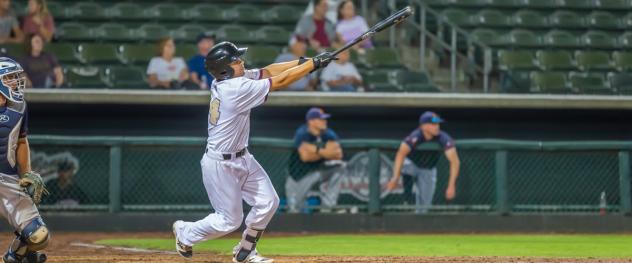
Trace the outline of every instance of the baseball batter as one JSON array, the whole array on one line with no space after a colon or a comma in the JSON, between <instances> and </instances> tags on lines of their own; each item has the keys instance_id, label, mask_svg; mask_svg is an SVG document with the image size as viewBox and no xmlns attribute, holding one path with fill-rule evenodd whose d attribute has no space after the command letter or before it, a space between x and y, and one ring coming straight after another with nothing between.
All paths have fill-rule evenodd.
<instances>
[{"instance_id":1,"label":"baseball batter","mask_svg":"<svg viewBox=\"0 0 632 263\"><path fill-rule=\"evenodd\" d=\"M233 250L233 262L273 262L273 260L259 255L255 246L278 207L279 199L269 177L261 166L247 150L250 126L250 110L265 102L269 92L284 88L315 70L322 68L334 59L331 53L325 52L311 59L301 59L288 62L272 64L262 69L245 70L242 58L248 48L238 48L230 42L223 42L214 46L206 56L205 67L215 79L211 85L211 98L208 119L208 138L206 150L201 160L203 183L215 212L196 222L176 221L173 225L177 252L184 257L189 258L193 255L192 246L203 241L220 237L234 231L241 226L243 215L242 199L252 207L245 220L246 227L241 240Z\"/></svg>"},{"instance_id":2,"label":"baseball batter","mask_svg":"<svg viewBox=\"0 0 632 263\"><path fill-rule=\"evenodd\" d=\"M5 57L0 57L0 116L0 197L2 204L0 208L0 213L15 230L16 237L10 245L8 250L2 259L6 263L31 263L46 262L45 254L38 252L46 247L50 238L50 234L40 215L36 206L41 200L42 195L45 191L41 177L36 173L31 171L29 143L27 139L28 127L26 104L23 99L22 91L25 87L26 79L23 69L17 62Z\"/></svg>"}]
</instances>

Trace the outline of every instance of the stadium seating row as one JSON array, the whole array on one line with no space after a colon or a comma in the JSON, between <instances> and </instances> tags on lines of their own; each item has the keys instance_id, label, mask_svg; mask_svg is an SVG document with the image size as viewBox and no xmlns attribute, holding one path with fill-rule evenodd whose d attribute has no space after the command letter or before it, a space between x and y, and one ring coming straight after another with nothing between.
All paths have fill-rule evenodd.
<instances>
[{"instance_id":1,"label":"stadium seating row","mask_svg":"<svg viewBox=\"0 0 632 263\"><path fill-rule=\"evenodd\" d=\"M432 7L442 8L443 7L479 8L484 7L509 8L555 9L576 9L593 10L597 9L608 10L622 10L629 9L632 5L632 1L628 0L422 0Z\"/></svg>"},{"instance_id":2,"label":"stadium seating row","mask_svg":"<svg viewBox=\"0 0 632 263\"><path fill-rule=\"evenodd\" d=\"M593 72L551 72L529 71L508 71L501 79L501 88L504 92L515 93L534 93L557 94L625 94L629 95L632 94L632 73L623 72L625 73L611 72L607 73Z\"/></svg>"},{"instance_id":3,"label":"stadium seating row","mask_svg":"<svg viewBox=\"0 0 632 263\"><path fill-rule=\"evenodd\" d=\"M588 14L583 14L567 10L559 10L547 15L544 13L532 10L519 10L514 13L508 13L494 9L485 9L475 13L462 9L446 9L440 13L450 21L461 27L512 28L510 27L531 28L539 28L582 29L586 28L606 30L623 30L632 26L632 13L622 16L605 11L594 11Z\"/></svg>"},{"instance_id":4,"label":"stadium seating row","mask_svg":"<svg viewBox=\"0 0 632 263\"><path fill-rule=\"evenodd\" d=\"M499 52L499 70L534 70L538 69L542 70L553 71L577 70L582 71L611 71L615 70L632 72L632 52L621 51L617 51L610 53L603 51L587 51L579 50L574 52L574 54L567 50L541 50L534 52L526 50L517 50L513 51L503 50Z\"/></svg>"},{"instance_id":5,"label":"stadium seating row","mask_svg":"<svg viewBox=\"0 0 632 263\"><path fill-rule=\"evenodd\" d=\"M486 44L493 47L500 48L516 47L521 48L580 48L607 49L611 50L625 48L632 48L632 32L627 32L620 34L613 34L602 31L588 31L581 34L577 35L569 31L557 30L553 30L543 33L522 29L517 29L504 33L489 29L479 28L470 32L473 38Z\"/></svg>"}]
</instances>

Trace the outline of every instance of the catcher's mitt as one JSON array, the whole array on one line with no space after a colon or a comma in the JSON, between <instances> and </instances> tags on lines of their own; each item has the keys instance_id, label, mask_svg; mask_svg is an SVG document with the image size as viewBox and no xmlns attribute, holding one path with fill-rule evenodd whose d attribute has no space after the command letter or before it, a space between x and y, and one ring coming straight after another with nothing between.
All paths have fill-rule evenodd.
<instances>
[{"instance_id":1,"label":"catcher's mitt","mask_svg":"<svg viewBox=\"0 0 632 263\"><path fill-rule=\"evenodd\" d=\"M45 185L40 175L36 172L30 171L20 176L20 178L18 182L20 186L25 188L26 193L31 197L33 201L36 205L40 203L43 195L48 195L49 193L45 186Z\"/></svg>"}]
</instances>

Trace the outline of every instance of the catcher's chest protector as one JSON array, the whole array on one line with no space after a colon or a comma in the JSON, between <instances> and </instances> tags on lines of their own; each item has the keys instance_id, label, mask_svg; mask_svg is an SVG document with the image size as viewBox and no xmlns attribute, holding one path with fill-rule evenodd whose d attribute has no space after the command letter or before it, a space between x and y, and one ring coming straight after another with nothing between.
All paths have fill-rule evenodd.
<instances>
[{"instance_id":1,"label":"catcher's chest protector","mask_svg":"<svg viewBox=\"0 0 632 263\"><path fill-rule=\"evenodd\" d=\"M20 133L26 131L22 131L22 126L26 125L24 117L25 115L25 103L8 103L7 105L0 107L0 173L9 175L13 175L17 174L16 155L17 144Z\"/></svg>"}]
</instances>

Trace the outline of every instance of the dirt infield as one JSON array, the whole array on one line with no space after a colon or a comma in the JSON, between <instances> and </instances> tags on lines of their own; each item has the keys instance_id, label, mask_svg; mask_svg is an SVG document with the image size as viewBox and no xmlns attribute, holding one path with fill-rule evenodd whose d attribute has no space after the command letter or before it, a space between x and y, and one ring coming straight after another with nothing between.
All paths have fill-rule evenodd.
<instances>
[{"instance_id":1,"label":"dirt infield","mask_svg":"<svg viewBox=\"0 0 632 263\"><path fill-rule=\"evenodd\" d=\"M172 251L151 251L141 250L137 251L121 250L121 248L92 245L94 241L103 239L114 238L171 238L171 233L56 233L53 237L53 241L47 252L49 260L46 262L88 262L92 263L103 262L221 262L231 262L231 258L226 256L203 252L195 254L193 260L184 260ZM632 262L627 260L581 259L512 258L500 257L358 257L336 256L274 256L276 262ZM3 248L8 246L8 241L11 236L6 232L0 244Z\"/></svg>"}]
</instances>

